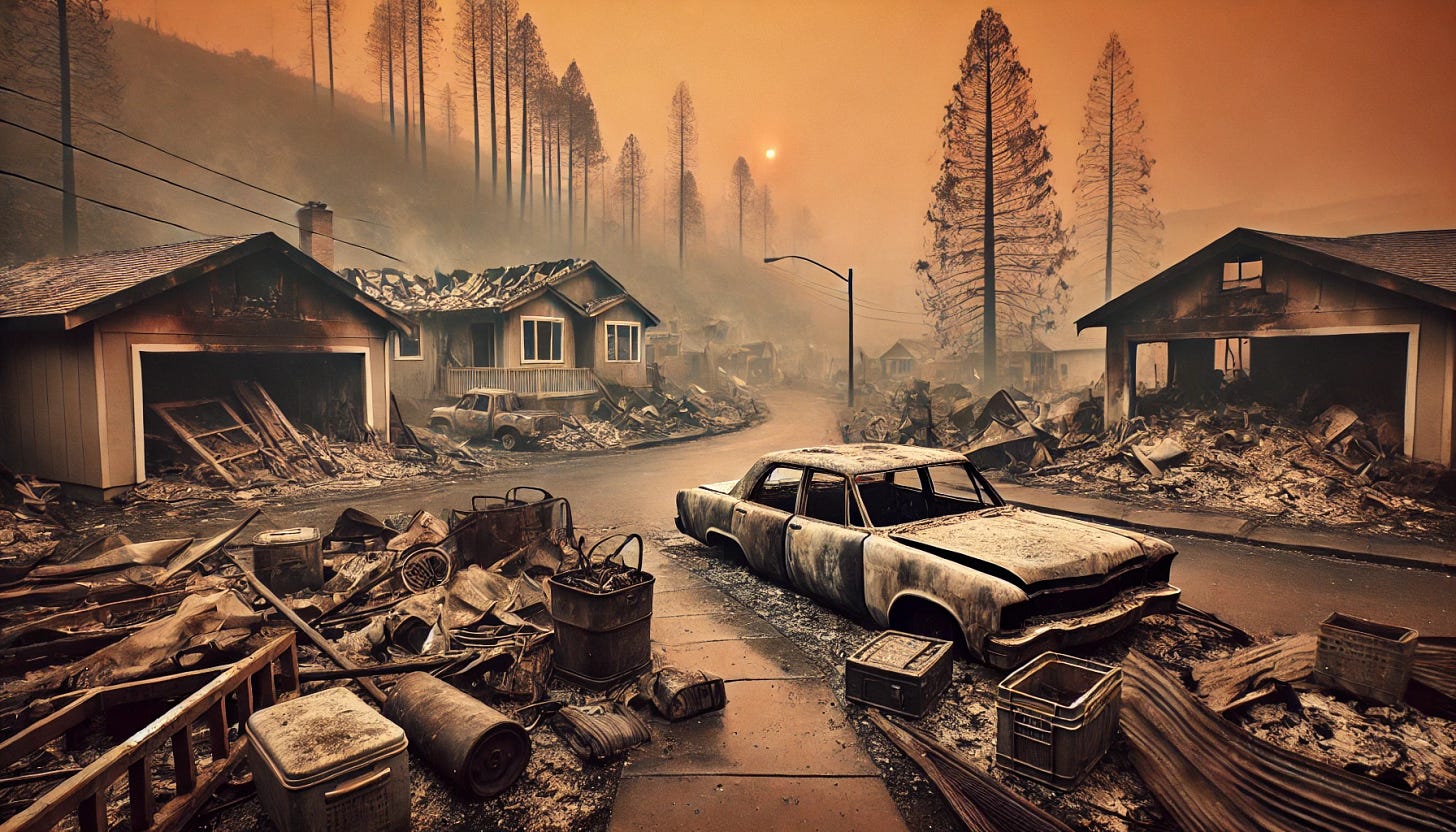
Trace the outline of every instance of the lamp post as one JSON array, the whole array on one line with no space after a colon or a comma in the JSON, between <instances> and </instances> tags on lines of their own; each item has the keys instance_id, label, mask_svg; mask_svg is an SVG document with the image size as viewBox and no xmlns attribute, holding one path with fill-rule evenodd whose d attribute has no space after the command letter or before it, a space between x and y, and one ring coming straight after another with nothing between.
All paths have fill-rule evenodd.
<instances>
[{"instance_id":1,"label":"lamp post","mask_svg":"<svg viewBox=\"0 0 1456 832\"><path fill-rule=\"evenodd\" d=\"M847 400L848 406L852 408L854 404L855 391L853 366L854 362L854 327L853 304L853 267L847 269L848 277L831 268L810 258L798 255L782 255L784 256L765 257L763 262L767 264L786 259L796 259L810 263L834 275L847 284L848 302L848 381Z\"/></svg>"}]
</instances>

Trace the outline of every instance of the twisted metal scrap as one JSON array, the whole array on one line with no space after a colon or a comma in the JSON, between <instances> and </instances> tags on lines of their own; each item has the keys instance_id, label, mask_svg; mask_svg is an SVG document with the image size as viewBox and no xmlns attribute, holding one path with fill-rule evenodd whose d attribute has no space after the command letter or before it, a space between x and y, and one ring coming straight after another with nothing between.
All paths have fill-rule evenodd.
<instances>
[{"instance_id":1,"label":"twisted metal scrap","mask_svg":"<svg viewBox=\"0 0 1456 832\"><path fill-rule=\"evenodd\" d=\"M1146 784L1183 829L1193 832L1221 832L1233 829L1327 832L1367 832L1371 829L1456 832L1456 810L1392 788L1362 776L1307 759L1252 736L1225 722L1191 695L1178 680L1136 650L1123 662L1124 678L1121 726L1133 750L1133 762Z\"/></svg>"}]
</instances>

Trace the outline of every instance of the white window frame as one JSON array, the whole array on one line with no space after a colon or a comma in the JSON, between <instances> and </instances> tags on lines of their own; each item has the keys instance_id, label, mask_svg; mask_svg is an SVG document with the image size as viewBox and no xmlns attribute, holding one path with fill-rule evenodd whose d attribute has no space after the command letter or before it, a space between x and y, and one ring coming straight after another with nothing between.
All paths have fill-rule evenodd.
<instances>
[{"instance_id":1,"label":"white window frame","mask_svg":"<svg viewBox=\"0 0 1456 832\"><path fill-rule=\"evenodd\" d=\"M391 340L393 344L392 351L392 355L395 360L404 361L422 361L424 350L424 330L421 326L420 336L417 342L419 346L419 354L415 355L405 355L401 353L401 335L398 331L391 332Z\"/></svg>"},{"instance_id":2,"label":"white window frame","mask_svg":"<svg viewBox=\"0 0 1456 832\"><path fill-rule=\"evenodd\" d=\"M607 363L642 363L642 323L634 321L615 321L609 320L604 322L604 355ZM635 356L627 359L612 358L610 350L610 331L613 326L621 326L636 329L636 338L629 338L629 351Z\"/></svg>"},{"instance_id":3,"label":"white window frame","mask_svg":"<svg viewBox=\"0 0 1456 832\"><path fill-rule=\"evenodd\" d=\"M537 316L522 316L520 320L521 344L521 364L564 364L565 345L564 341L565 327L565 319L561 317ZM526 359L526 333L527 329L525 325L527 321L554 323L561 328L561 334L560 345L561 353L558 357L545 359L538 358Z\"/></svg>"}]
</instances>

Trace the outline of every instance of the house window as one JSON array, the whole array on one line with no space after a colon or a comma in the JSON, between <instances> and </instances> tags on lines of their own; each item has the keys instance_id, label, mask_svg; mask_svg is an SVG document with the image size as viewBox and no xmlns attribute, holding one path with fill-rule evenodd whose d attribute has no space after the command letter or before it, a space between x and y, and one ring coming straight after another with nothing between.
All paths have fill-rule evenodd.
<instances>
[{"instance_id":1,"label":"house window","mask_svg":"<svg viewBox=\"0 0 1456 832\"><path fill-rule=\"evenodd\" d=\"M639 362L641 357L641 325L633 322L606 322L606 342L607 362Z\"/></svg>"},{"instance_id":2,"label":"house window","mask_svg":"<svg viewBox=\"0 0 1456 832\"><path fill-rule=\"evenodd\" d=\"M1236 291L1263 290L1263 260L1244 260L1223 263L1222 291Z\"/></svg>"},{"instance_id":3,"label":"house window","mask_svg":"<svg viewBox=\"0 0 1456 832\"><path fill-rule=\"evenodd\" d=\"M527 317L522 319L522 363L561 363L564 319L559 318L533 318Z\"/></svg>"},{"instance_id":4,"label":"house window","mask_svg":"<svg viewBox=\"0 0 1456 832\"><path fill-rule=\"evenodd\" d=\"M394 338L394 358L400 360L422 360L421 338L423 334L422 329L420 338L411 338L400 332L396 332Z\"/></svg>"}]
</instances>

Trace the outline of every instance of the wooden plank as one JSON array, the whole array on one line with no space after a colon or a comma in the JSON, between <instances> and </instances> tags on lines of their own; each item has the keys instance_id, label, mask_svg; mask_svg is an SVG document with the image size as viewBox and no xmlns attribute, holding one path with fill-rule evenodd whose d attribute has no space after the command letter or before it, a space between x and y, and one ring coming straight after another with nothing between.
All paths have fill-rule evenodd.
<instances>
[{"instance_id":1,"label":"wooden plank","mask_svg":"<svg viewBox=\"0 0 1456 832\"><path fill-rule=\"evenodd\" d=\"M239 399L263 432L271 437L274 444L290 465L302 466L298 473L313 479L324 478L326 474L308 443L257 380L234 382L234 389Z\"/></svg>"},{"instance_id":2,"label":"wooden plank","mask_svg":"<svg viewBox=\"0 0 1456 832\"><path fill-rule=\"evenodd\" d=\"M128 767L128 784L131 819L131 831L147 830L151 825L156 812L156 802L153 787L153 780L149 756L143 755Z\"/></svg>"},{"instance_id":3,"label":"wooden plank","mask_svg":"<svg viewBox=\"0 0 1456 832\"><path fill-rule=\"evenodd\" d=\"M229 751L227 712L225 700L221 700L204 716L209 736L209 745L214 758L227 755Z\"/></svg>"},{"instance_id":4,"label":"wooden plank","mask_svg":"<svg viewBox=\"0 0 1456 832\"><path fill-rule=\"evenodd\" d=\"M62 340L60 385L64 414L66 445L66 470L69 482L84 482L86 474L82 436L82 416L80 399L76 337L73 333Z\"/></svg>"},{"instance_id":5,"label":"wooden plank","mask_svg":"<svg viewBox=\"0 0 1456 832\"><path fill-rule=\"evenodd\" d=\"M174 408L179 409L187 405L176 403L172 403L166 405L154 404L149 406L185 443L205 461L233 488L238 488L242 487L233 475L225 469L221 465L205 447L199 443L179 421L168 410Z\"/></svg>"},{"instance_id":6,"label":"wooden plank","mask_svg":"<svg viewBox=\"0 0 1456 832\"><path fill-rule=\"evenodd\" d=\"M296 643L294 633L286 633L220 673L217 677L132 736L103 754L77 774L35 799L30 806L0 825L0 832L38 832L50 829L68 814L78 810L86 798L134 769L136 765L171 741L175 732L205 717L214 740L221 735L222 743L213 745L215 761L234 754L242 744L229 751L226 740L228 724L224 707L226 698L241 688L251 688L251 677L258 672L272 672L274 660L293 649ZM185 798L190 806L201 806L189 800L201 791L203 779L199 777L199 787ZM168 814L180 826L189 818Z\"/></svg>"},{"instance_id":7,"label":"wooden plank","mask_svg":"<svg viewBox=\"0 0 1456 832\"><path fill-rule=\"evenodd\" d=\"M109 826L108 822L106 794L104 790L83 798L78 808L78 826L82 832L105 832Z\"/></svg>"},{"instance_id":8,"label":"wooden plank","mask_svg":"<svg viewBox=\"0 0 1456 832\"><path fill-rule=\"evenodd\" d=\"M1272 693L1276 682L1294 682L1308 677L1314 668L1317 637L1315 633L1309 632L1281 638L1267 644L1238 651L1224 659L1195 664L1190 670L1199 694L1211 709L1223 713Z\"/></svg>"},{"instance_id":9,"label":"wooden plank","mask_svg":"<svg viewBox=\"0 0 1456 832\"><path fill-rule=\"evenodd\" d=\"M59 710L30 725L0 744L0 770L18 762L71 729L88 721L102 713L102 699L99 693L91 690Z\"/></svg>"},{"instance_id":10,"label":"wooden plank","mask_svg":"<svg viewBox=\"0 0 1456 832\"><path fill-rule=\"evenodd\" d=\"M212 797L220 786L227 781L230 772L242 762L246 755L247 737L243 734L227 756L219 757L198 771L197 784L194 789L167 802L159 809L153 823L153 832L177 832L187 828L191 819Z\"/></svg>"},{"instance_id":11,"label":"wooden plank","mask_svg":"<svg viewBox=\"0 0 1456 832\"><path fill-rule=\"evenodd\" d=\"M195 752L192 733L192 726L188 725L173 734L171 742L175 780L178 794L184 794L191 791L196 787L197 773Z\"/></svg>"}]
</instances>

